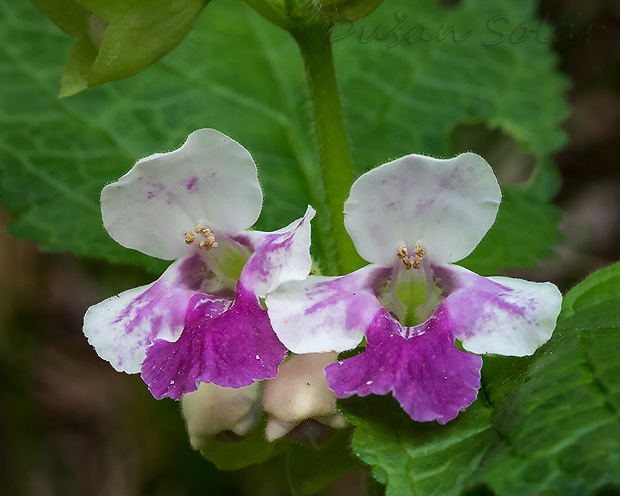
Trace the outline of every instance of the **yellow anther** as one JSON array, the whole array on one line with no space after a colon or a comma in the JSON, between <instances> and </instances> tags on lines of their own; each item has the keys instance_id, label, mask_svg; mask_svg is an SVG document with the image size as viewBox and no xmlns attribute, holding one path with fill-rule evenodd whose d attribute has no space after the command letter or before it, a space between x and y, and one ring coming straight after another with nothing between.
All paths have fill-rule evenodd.
<instances>
[{"instance_id":1,"label":"yellow anther","mask_svg":"<svg viewBox=\"0 0 620 496\"><path fill-rule=\"evenodd\" d=\"M208 251L217 246L218 245L216 241L214 236L210 235L204 240L203 240L196 242L196 246L200 249L204 249L204 250Z\"/></svg>"},{"instance_id":2,"label":"yellow anther","mask_svg":"<svg viewBox=\"0 0 620 496\"><path fill-rule=\"evenodd\" d=\"M407 256L408 251L405 245L401 246L396 255L397 258L401 260L402 264L405 266L406 270L419 269L421 265L423 257L427 255L418 243L416 245L413 251L414 256Z\"/></svg>"},{"instance_id":3,"label":"yellow anther","mask_svg":"<svg viewBox=\"0 0 620 496\"><path fill-rule=\"evenodd\" d=\"M190 232L185 232L185 240L188 245L194 243L194 240L197 248L208 251L218 246L218 244L215 237L210 229L200 224L195 226L194 232L204 238L196 240L196 236Z\"/></svg>"},{"instance_id":4,"label":"yellow anther","mask_svg":"<svg viewBox=\"0 0 620 496\"><path fill-rule=\"evenodd\" d=\"M198 225L197 225L195 229L195 233L202 235L203 237L207 237L211 235L211 230L208 228L200 225L200 224Z\"/></svg>"}]
</instances>

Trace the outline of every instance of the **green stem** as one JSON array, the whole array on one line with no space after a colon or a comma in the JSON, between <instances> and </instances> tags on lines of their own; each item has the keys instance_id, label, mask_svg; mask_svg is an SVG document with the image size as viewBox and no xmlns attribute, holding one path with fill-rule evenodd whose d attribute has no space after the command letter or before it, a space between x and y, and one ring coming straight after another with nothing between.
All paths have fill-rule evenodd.
<instances>
[{"instance_id":1,"label":"green stem","mask_svg":"<svg viewBox=\"0 0 620 496\"><path fill-rule=\"evenodd\" d=\"M291 29L291 33L299 46L304 62L319 154L323 182L327 206L329 213L330 231L334 242L333 246L334 254L331 247L326 247L333 266L328 268L342 274L357 269L362 263L344 226L343 207L353 180L351 161L342 112L333 60L333 56L329 30L331 25L320 22L313 24L307 24Z\"/></svg>"}]
</instances>

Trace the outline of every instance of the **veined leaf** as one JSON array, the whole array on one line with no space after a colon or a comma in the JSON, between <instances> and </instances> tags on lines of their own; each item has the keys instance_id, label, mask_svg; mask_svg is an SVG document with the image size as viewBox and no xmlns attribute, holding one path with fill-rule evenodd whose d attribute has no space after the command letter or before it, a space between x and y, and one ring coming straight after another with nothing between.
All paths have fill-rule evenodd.
<instances>
[{"instance_id":1,"label":"veined leaf","mask_svg":"<svg viewBox=\"0 0 620 496\"><path fill-rule=\"evenodd\" d=\"M139 157L176 148L192 130L203 127L214 127L243 144L255 156L265 194L265 205L257 227L268 230L280 228L302 215L308 203L320 210L324 198L309 119L302 63L294 42L287 33L265 21L240 2L213 2L183 43L161 61L131 79L114 82L61 101L56 100L58 81L72 41L25 2L5 2L0 8L4 21L0 27L1 123L4 130L0 143L0 203L15 214L10 230L16 236L38 242L42 248L151 267L155 272L162 266L116 245L102 229L98 205L100 188L124 174ZM567 112L563 96L564 80L554 72L555 59L548 46L531 37L517 43L484 44L499 35L488 27L490 20L500 14L512 20L491 27L506 29L525 23L535 26L534 2L464 0L456 8L419 0L396 0L384 3L376 12L353 25L353 34L334 33L337 68L356 174L409 152L446 156L453 152L448 138L457 125L484 122L509 134L523 150L541 159L561 145L563 137L558 125ZM559 239L554 226L559 216L549 202L551 188L540 194L541 183L534 181L529 185L505 191L505 200L496 225L468 265L488 274L499 268L534 265L540 257L548 256ZM320 261L324 246L329 245L320 214L314 219L314 256ZM57 21L64 30L73 34L82 28L83 14ZM440 33L426 42L418 36L421 25L427 34ZM524 222L524 216L537 222Z\"/></svg>"}]
</instances>

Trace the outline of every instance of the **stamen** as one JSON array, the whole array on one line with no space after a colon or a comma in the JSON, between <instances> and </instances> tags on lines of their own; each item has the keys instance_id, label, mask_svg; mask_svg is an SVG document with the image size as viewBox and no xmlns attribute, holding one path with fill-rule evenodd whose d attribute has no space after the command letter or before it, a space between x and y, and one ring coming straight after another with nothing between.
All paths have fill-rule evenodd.
<instances>
[{"instance_id":1,"label":"stamen","mask_svg":"<svg viewBox=\"0 0 620 496\"><path fill-rule=\"evenodd\" d=\"M185 232L185 242L187 245L191 245L195 240L195 235L190 232Z\"/></svg>"},{"instance_id":2,"label":"stamen","mask_svg":"<svg viewBox=\"0 0 620 496\"><path fill-rule=\"evenodd\" d=\"M196 246L200 249L203 249L207 251L211 250L213 248L218 246L218 244L215 240L215 236L210 235L204 240L203 240L196 242Z\"/></svg>"},{"instance_id":3,"label":"stamen","mask_svg":"<svg viewBox=\"0 0 620 496\"><path fill-rule=\"evenodd\" d=\"M197 225L195 229L195 233L202 235L204 237L209 237L207 236L211 235L211 230L208 228L199 224L200 225Z\"/></svg>"},{"instance_id":4,"label":"stamen","mask_svg":"<svg viewBox=\"0 0 620 496\"><path fill-rule=\"evenodd\" d=\"M196 240L196 236L190 232L185 232L185 242L189 245L194 243L194 240L197 248L208 251L218 246L218 244L215 237L210 229L198 223L194 230L195 233L200 235L203 239Z\"/></svg>"},{"instance_id":5,"label":"stamen","mask_svg":"<svg viewBox=\"0 0 620 496\"><path fill-rule=\"evenodd\" d=\"M402 263L407 270L415 269L419 269L421 265L422 261L426 254L419 244L416 245L413 251L413 255L408 257L407 255L408 251L405 245L401 246L396 255L396 256Z\"/></svg>"}]
</instances>

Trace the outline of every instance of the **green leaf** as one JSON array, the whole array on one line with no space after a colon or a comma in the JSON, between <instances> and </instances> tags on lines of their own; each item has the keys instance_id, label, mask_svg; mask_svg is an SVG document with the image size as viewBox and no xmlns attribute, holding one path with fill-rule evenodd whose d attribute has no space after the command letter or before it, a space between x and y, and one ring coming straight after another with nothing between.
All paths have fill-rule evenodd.
<instances>
[{"instance_id":1,"label":"green leaf","mask_svg":"<svg viewBox=\"0 0 620 496\"><path fill-rule=\"evenodd\" d=\"M362 467L362 463L352 454L350 446L351 429L343 429L334 432L332 438L324 444L318 447L309 446L293 442L289 442L287 453L288 474L292 492L294 496L304 496L316 493L330 483L336 481L346 474Z\"/></svg>"},{"instance_id":2,"label":"green leaf","mask_svg":"<svg viewBox=\"0 0 620 496\"><path fill-rule=\"evenodd\" d=\"M611 301L614 302L620 294L620 270L617 264L596 272L573 288L564 298L561 319L565 320L573 316L578 312L590 309L596 305Z\"/></svg>"},{"instance_id":3,"label":"green leaf","mask_svg":"<svg viewBox=\"0 0 620 496\"><path fill-rule=\"evenodd\" d=\"M588 278L567 295L562 316L553 338L534 358L520 385L497 403L494 414L495 426L503 440L485 460L484 467L477 477L488 482L496 492L503 495L537 494L560 495L594 494L597 489L608 484L620 485L620 363L617 358L620 344L620 292L609 292L609 281L620 279L620 263ZM574 307L580 308L573 314Z\"/></svg>"},{"instance_id":4,"label":"green leaf","mask_svg":"<svg viewBox=\"0 0 620 496\"><path fill-rule=\"evenodd\" d=\"M412 495L476 494L490 490L503 496L532 496L540 494L564 496L596 494L600 488L620 488L620 362L617 358L620 344L620 263L591 275L567 294L558 326L552 339L531 358L485 356L481 391L478 400L456 419L443 426L433 423L417 423L408 418L392 398L353 398L339 403L348 419L357 426L353 442L354 450L363 460L371 465L378 480L387 484L387 494Z\"/></svg>"},{"instance_id":5,"label":"green leaf","mask_svg":"<svg viewBox=\"0 0 620 496\"><path fill-rule=\"evenodd\" d=\"M265 423L261 422L252 432L235 442L211 440L201 448L201 454L221 470L236 470L265 462L279 455L283 455L283 460L286 465L291 491L294 496L305 496L315 493L346 474L364 466L351 452L350 445L351 429L333 430L329 439L319 446L302 444L287 437L273 442L268 442L264 437Z\"/></svg>"},{"instance_id":6,"label":"green leaf","mask_svg":"<svg viewBox=\"0 0 620 496\"><path fill-rule=\"evenodd\" d=\"M553 183L542 184L548 174L553 174L553 165L548 162L541 164L533 181L525 187L504 187L502 200L496 222L471 255L458 264L482 275L493 275L506 268L513 267L537 267L541 258L552 257L555 253L554 248L562 242L563 238L557 228L561 218L561 211L550 202L556 189Z\"/></svg>"},{"instance_id":7,"label":"green leaf","mask_svg":"<svg viewBox=\"0 0 620 496\"><path fill-rule=\"evenodd\" d=\"M231 442L215 440L211 440L202 447L200 451L203 456L214 464L219 470L235 470L263 462L275 456L281 452L283 447L277 443L271 443L266 440L264 434L264 423L260 423L253 431L236 442Z\"/></svg>"},{"instance_id":8,"label":"green leaf","mask_svg":"<svg viewBox=\"0 0 620 496\"><path fill-rule=\"evenodd\" d=\"M303 69L296 45L286 32L264 21L240 2L214 2L174 53L131 79L111 83L60 101L56 100L57 83L72 41L24 2L3 2L0 9L4 21L0 27L0 103L3 134L0 140L0 204L14 213L11 233L39 243L42 248L140 265L153 264L146 258L117 246L102 229L99 211L99 192L104 185L125 173L139 157L179 147L190 132L200 127L214 127L243 144L255 156L266 200L257 228L275 230L301 216L309 203L319 210L324 200L308 114ZM561 145L564 137L558 126L566 114L565 81L554 72L555 59L548 45L538 43L533 35L521 43L482 44L497 37L486 24L498 11L511 18L510 28L523 22L536 23L533 0L523 2L466 0L453 8L419 0L393 0L353 26L357 31L335 42L336 62L356 174L404 154L423 153L445 156L454 153L449 137L457 126L483 122L510 135L522 149L539 159L538 170L550 174L544 158ZM538 258L549 255L559 239L556 231L557 211L549 205L553 185L537 176L529 185L505 190L505 200L495 227L468 265L486 274L501 268L534 265ZM54 19L61 28L75 36L84 32L84 10L78 10ZM320 214L313 220L313 254L318 261L329 244ZM427 34L453 26L459 37L413 43L417 25L424 26ZM395 11L408 16L390 36L370 38L376 28L386 35L399 23ZM96 11L107 1L87 5ZM56 0L53 5L82 6ZM390 47L409 32L408 40ZM73 60L80 67L87 56ZM472 35L458 42L470 30Z\"/></svg>"},{"instance_id":9,"label":"green leaf","mask_svg":"<svg viewBox=\"0 0 620 496\"><path fill-rule=\"evenodd\" d=\"M179 44L189 32L208 0L57 0L31 0L34 5L64 31L77 38L62 78L60 96L65 97L108 82L132 76L150 66Z\"/></svg>"},{"instance_id":10,"label":"green leaf","mask_svg":"<svg viewBox=\"0 0 620 496\"><path fill-rule=\"evenodd\" d=\"M439 2L409 3L409 7L399 3L386 2L371 16L353 25L337 28L335 45L343 67L351 63L355 69L355 87L346 86L349 80L346 71L343 85L345 113L348 117L352 139L354 159L360 173L389 159L414 152L439 156L447 156L465 151L473 151L484 155L485 149L471 148L479 143L466 143L464 149L454 149L449 142L453 132L458 125L485 123L489 129L507 132L537 163L536 173L529 182L519 187L505 187L497 221L483 242L463 264L476 272L492 274L509 267L536 267L540 259L554 255L554 247L563 241L557 227L560 217L559 210L550 203L559 182L554 167L545 157L564 143L565 137L557 124L569 113L562 96L566 90L566 81L553 70L557 62L549 47L539 42L534 28L542 24L535 16L535 2L464 0L454 8L444 8ZM512 43L508 37L523 24L530 27L529 35L520 43ZM490 165L500 168L510 161L510 156L500 157L498 162ZM500 36L497 31L506 36L502 42L493 44ZM501 22L500 18L508 18L511 22Z\"/></svg>"},{"instance_id":11,"label":"green leaf","mask_svg":"<svg viewBox=\"0 0 620 496\"><path fill-rule=\"evenodd\" d=\"M362 398L358 397L339 401L339 406L349 420L357 427L353 440L353 451L365 462L372 466L374 475L378 481L387 485L386 496L427 495L460 495L468 478L478 467L487 450L498 440L491 424L491 409L480 399L454 420L444 426L434 423L421 423L412 421L391 396L371 396Z\"/></svg>"}]
</instances>

